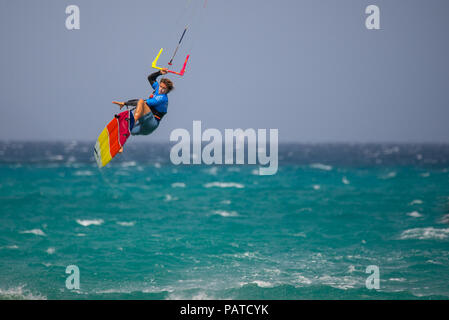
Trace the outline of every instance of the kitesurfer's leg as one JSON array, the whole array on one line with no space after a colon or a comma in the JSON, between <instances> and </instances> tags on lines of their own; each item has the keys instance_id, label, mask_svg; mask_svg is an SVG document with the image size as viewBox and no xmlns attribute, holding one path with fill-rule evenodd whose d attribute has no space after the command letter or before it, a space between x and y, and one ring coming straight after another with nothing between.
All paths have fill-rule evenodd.
<instances>
[{"instance_id":1,"label":"kitesurfer's leg","mask_svg":"<svg viewBox=\"0 0 449 320\"><path fill-rule=\"evenodd\" d=\"M152 112L149 112L140 118L136 125L135 124L131 130L131 135L147 135L151 134L154 130L156 130L159 124L159 123L155 118Z\"/></svg>"},{"instance_id":2,"label":"kitesurfer's leg","mask_svg":"<svg viewBox=\"0 0 449 320\"><path fill-rule=\"evenodd\" d=\"M143 99L139 99L137 103L137 105L136 109L134 113L134 116L135 124L139 118L146 114L150 112L150 110ZM135 103L135 100L131 100L122 104L124 105L128 105L128 103ZM118 152L121 153L123 152L123 148L122 146ZM122 103L116 103L121 106Z\"/></svg>"},{"instance_id":3,"label":"kitesurfer's leg","mask_svg":"<svg viewBox=\"0 0 449 320\"><path fill-rule=\"evenodd\" d=\"M125 102L121 102L113 101L112 103L117 105L120 106L120 110L121 109L125 106Z\"/></svg>"},{"instance_id":4,"label":"kitesurfer's leg","mask_svg":"<svg viewBox=\"0 0 449 320\"><path fill-rule=\"evenodd\" d=\"M119 105L121 110L122 107L126 105L130 106L134 106L137 105L134 115L135 123L141 117L147 114L151 111L150 109L143 99L133 99L135 100L130 100L126 102L121 102L113 101L113 103ZM122 146L118 152L121 153L123 152L123 148Z\"/></svg>"},{"instance_id":5,"label":"kitesurfer's leg","mask_svg":"<svg viewBox=\"0 0 449 320\"><path fill-rule=\"evenodd\" d=\"M130 99L132 100L127 100L129 101L125 102L125 105L130 106L137 106L137 104L139 100L140 99Z\"/></svg>"},{"instance_id":6,"label":"kitesurfer's leg","mask_svg":"<svg viewBox=\"0 0 449 320\"><path fill-rule=\"evenodd\" d=\"M143 99L140 99L137 104L137 106L136 110L134 114L135 121L136 121L142 116L150 112L150 108L148 107Z\"/></svg>"},{"instance_id":7,"label":"kitesurfer's leg","mask_svg":"<svg viewBox=\"0 0 449 320\"><path fill-rule=\"evenodd\" d=\"M132 99L125 102L123 102L113 101L112 103L117 105L120 106L120 110L121 109L125 106L137 106L139 99Z\"/></svg>"}]
</instances>

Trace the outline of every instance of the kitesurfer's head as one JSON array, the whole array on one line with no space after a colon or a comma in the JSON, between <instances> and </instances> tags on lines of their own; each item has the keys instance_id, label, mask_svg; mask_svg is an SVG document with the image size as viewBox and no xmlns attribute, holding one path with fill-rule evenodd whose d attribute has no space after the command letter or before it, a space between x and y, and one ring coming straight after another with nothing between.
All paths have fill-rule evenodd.
<instances>
[{"instance_id":1,"label":"kitesurfer's head","mask_svg":"<svg viewBox=\"0 0 449 320\"><path fill-rule=\"evenodd\" d=\"M166 78L162 78L160 81L159 88L159 94L167 94L174 89L174 87L173 83L170 79Z\"/></svg>"}]
</instances>

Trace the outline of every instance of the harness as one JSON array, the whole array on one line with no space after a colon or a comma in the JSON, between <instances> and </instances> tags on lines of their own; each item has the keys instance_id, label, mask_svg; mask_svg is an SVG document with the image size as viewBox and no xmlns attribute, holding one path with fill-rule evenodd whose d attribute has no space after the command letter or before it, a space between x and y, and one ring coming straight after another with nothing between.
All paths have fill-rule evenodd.
<instances>
[{"instance_id":1,"label":"harness","mask_svg":"<svg viewBox=\"0 0 449 320\"><path fill-rule=\"evenodd\" d=\"M161 112L157 111L155 107L146 105L150 108L150 109L156 119L159 121L165 116L166 112ZM154 97L154 93L149 96L150 99Z\"/></svg>"}]
</instances>

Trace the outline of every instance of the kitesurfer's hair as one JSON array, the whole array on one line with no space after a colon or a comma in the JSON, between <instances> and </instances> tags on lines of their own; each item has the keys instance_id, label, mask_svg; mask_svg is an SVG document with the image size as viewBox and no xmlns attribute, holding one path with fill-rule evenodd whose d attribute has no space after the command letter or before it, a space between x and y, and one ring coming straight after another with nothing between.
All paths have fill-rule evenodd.
<instances>
[{"instance_id":1,"label":"kitesurfer's hair","mask_svg":"<svg viewBox=\"0 0 449 320\"><path fill-rule=\"evenodd\" d=\"M173 83L170 79L166 78L162 78L160 81L160 82L165 84L167 88L167 93L168 93L174 89L174 87Z\"/></svg>"}]
</instances>

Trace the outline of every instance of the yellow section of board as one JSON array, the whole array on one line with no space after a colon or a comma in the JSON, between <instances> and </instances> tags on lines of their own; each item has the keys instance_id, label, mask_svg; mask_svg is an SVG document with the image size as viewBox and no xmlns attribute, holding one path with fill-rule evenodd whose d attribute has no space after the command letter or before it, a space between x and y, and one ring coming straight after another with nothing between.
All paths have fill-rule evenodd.
<instances>
[{"instance_id":1,"label":"yellow section of board","mask_svg":"<svg viewBox=\"0 0 449 320\"><path fill-rule=\"evenodd\" d=\"M102 166L104 166L112 160L112 158L110 152L109 135L107 127L101 132L101 133L98 139L98 140L100 147L100 151Z\"/></svg>"}]
</instances>

